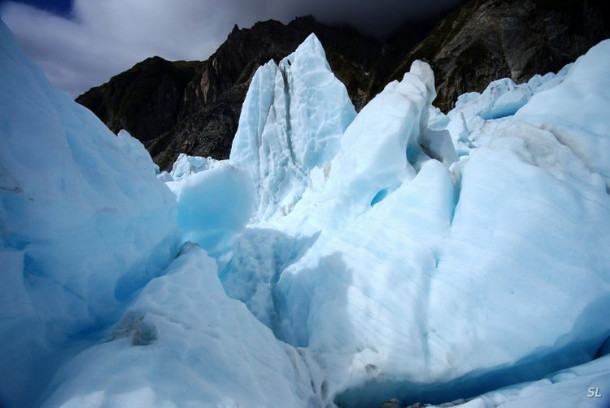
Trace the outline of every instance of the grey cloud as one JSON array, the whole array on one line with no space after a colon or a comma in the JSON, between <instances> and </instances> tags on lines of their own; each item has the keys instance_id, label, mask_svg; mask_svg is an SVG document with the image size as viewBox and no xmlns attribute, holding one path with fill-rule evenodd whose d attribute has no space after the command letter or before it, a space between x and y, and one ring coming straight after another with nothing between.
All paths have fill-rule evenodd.
<instances>
[{"instance_id":1,"label":"grey cloud","mask_svg":"<svg viewBox=\"0 0 610 408\"><path fill-rule=\"evenodd\" d=\"M121 72L147 57L157 55L169 59L204 60L225 40L234 24L247 28L257 21L266 20L271 18L286 22L297 16L310 14L322 21L330 23L348 23L371 35L384 36L406 19L424 16L455 5L464 0L362 0L358 1L342 0L222 0L75 0L71 20L21 4L7 2L0 11L2 18L24 48L43 69L54 84L75 96Z\"/></svg>"},{"instance_id":2,"label":"grey cloud","mask_svg":"<svg viewBox=\"0 0 610 408\"><path fill-rule=\"evenodd\" d=\"M371 0L362 1L340 0L312 0L305 2L292 0L291 9L293 14L311 14L321 21L329 23L345 23L356 27L365 34L378 37L384 37L391 33L406 20L412 20L433 15L464 2L461 0Z\"/></svg>"}]
</instances>

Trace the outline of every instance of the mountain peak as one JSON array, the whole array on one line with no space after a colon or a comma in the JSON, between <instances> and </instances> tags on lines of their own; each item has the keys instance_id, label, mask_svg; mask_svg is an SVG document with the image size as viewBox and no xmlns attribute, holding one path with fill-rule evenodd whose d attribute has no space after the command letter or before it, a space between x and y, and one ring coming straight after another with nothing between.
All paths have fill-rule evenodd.
<instances>
[{"instance_id":1,"label":"mountain peak","mask_svg":"<svg viewBox=\"0 0 610 408\"><path fill-rule=\"evenodd\" d=\"M361 36L356 31L340 27L330 27L317 22L312 16L298 17L287 24L272 20L256 23L250 28L232 30L227 39L204 64L200 74L184 87L184 106L171 132L160 135L146 146L162 168L169 168L180 152L226 159L230 154L231 143L237 129L239 114L249 84L257 68L272 59L277 63L293 52L312 34L306 45L323 53L334 73L345 85L354 104L360 108L365 101L370 78L365 74L373 70L379 53L380 44L375 40Z\"/></svg>"},{"instance_id":2,"label":"mountain peak","mask_svg":"<svg viewBox=\"0 0 610 408\"><path fill-rule=\"evenodd\" d=\"M401 79L415 59L428 62L436 74L437 97L434 103L444 111L452 109L459 94L474 91L481 92L489 82L497 78L509 77L516 83L527 81L534 73L556 71L601 40L610 36L610 7L602 0L552 2L548 0L472 0L438 21L433 30L433 20L407 24L382 46L377 40L360 35L355 29L344 26L329 26L318 22L311 16L298 17L286 24L273 20L258 22L250 28L239 28L236 24L226 40L208 60L186 70L180 69L164 78L142 69L141 75L121 74L99 89L90 91L76 100L93 110L114 132L124 127L135 137L143 141L157 163L167 170L181 152L220 159L228 158L247 88L257 68L272 59L277 63L296 49L313 32L324 47L327 60L335 75L343 82L355 107L359 110L391 81ZM139 100L129 112L123 109L125 101ZM161 94L169 91L169 109L163 105ZM138 86L129 86L125 78L138 78ZM157 120L164 117L161 124L149 126ZM173 80L172 75L179 75L181 80ZM147 100L156 101L151 107ZM163 84L169 88L158 89Z\"/></svg>"}]
</instances>

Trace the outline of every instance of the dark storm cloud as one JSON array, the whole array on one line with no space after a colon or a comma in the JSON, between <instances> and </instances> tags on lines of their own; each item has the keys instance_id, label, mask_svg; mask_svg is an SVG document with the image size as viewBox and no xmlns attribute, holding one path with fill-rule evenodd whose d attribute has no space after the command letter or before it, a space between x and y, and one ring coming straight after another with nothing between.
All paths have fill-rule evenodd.
<instances>
[{"instance_id":1,"label":"dark storm cloud","mask_svg":"<svg viewBox=\"0 0 610 408\"><path fill-rule=\"evenodd\" d=\"M370 0L361 1L341 0L311 0L309 1L299 1L277 2L284 4L289 14L296 15L311 14L321 21L329 23L346 23L355 27L366 34L378 37L383 37L392 32L406 20L412 20L433 15L464 2L463 0Z\"/></svg>"},{"instance_id":2,"label":"dark storm cloud","mask_svg":"<svg viewBox=\"0 0 610 408\"><path fill-rule=\"evenodd\" d=\"M24 48L43 68L53 83L75 96L93 86L103 83L111 77L149 56L157 55L170 59L205 60L226 38L234 24L248 28L257 21L273 18L285 22L299 16L311 14L321 21L331 23L347 23L370 35L384 36L405 20L423 17L456 5L463 0L361 0L357 1L341 0L224 0L75 0L69 18L30 6L9 2L1 3L0 15Z\"/></svg>"}]
</instances>

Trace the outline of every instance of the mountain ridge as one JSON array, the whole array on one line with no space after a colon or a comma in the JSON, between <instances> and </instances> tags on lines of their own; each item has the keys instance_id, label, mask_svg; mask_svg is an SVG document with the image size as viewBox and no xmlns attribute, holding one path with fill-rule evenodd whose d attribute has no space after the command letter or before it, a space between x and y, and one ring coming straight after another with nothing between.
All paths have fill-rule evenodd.
<instances>
[{"instance_id":1,"label":"mountain ridge","mask_svg":"<svg viewBox=\"0 0 610 408\"><path fill-rule=\"evenodd\" d=\"M573 61L594 45L610 36L610 5L600 0L564 0L557 2L545 0L472 0L439 22L426 38L406 54L386 81L399 79L414 59L421 59L429 63L435 72L438 95L434 105L445 111L452 109L458 96L467 92L482 92L488 83L495 79L508 77L517 83L527 82L533 75L559 71L565 65Z\"/></svg>"},{"instance_id":2,"label":"mountain ridge","mask_svg":"<svg viewBox=\"0 0 610 408\"><path fill-rule=\"evenodd\" d=\"M435 71L437 94L434 104L445 112L453 108L458 95L468 92L481 92L491 80L508 76L517 83L524 82L537 73L556 72L598 42L610 36L610 7L600 0L564 0L557 2L542 0L472 0L446 15L417 23L406 23L394 36L383 43L364 36L348 26L328 26L318 22L311 16L297 18L286 25L273 20L257 23L250 28L234 27L227 39L208 60L201 62L155 62L165 67L160 71L174 74L159 77L159 69L147 67L137 70L140 64L78 97L76 101L91 109L115 133L124 128L144 144L157 164L163 169L170 169L179 153L224 159L228 157L249 83L257 68L271 59L277 62L290 53L311 33L315 33L323 45L331 68L338 79L343 82L354 105L358 111L390 82L401 78L414 60L420 59L429 63Z\"/></svg>"},{"instance_id":3,"label":"mountain ridge","mask_svg":"<svg viewBox=\"0 0 610 408\"><path fill-rule=\"evenodd\" d=\"M135 137L143 142L157 163L164 169L170 167L180 152L185 152L192 155L209 156L219 159L227 158L250 80L259 66L272 59L277 62L292 52L313 31L324 45L329 62L334 73L345 85L354 103L361 106L367 101L368 77L366 73L372 69L381 46L376 40L362 36L354 29L347 27L332 27L319 23L311 17L299 17L286 25L273 20L257 23L251 28L239 29L236 25L227 39L209 59L200 63L199 70L182 89L183 104L173 119L173 126L166 131L145 135L133 131L137 127L125 128ZM116 124L127 122L112 120L114 113L97 109L94 100L100 98L89 91L75 100L90 109L115 132L121 129ZM109 103L129 97L129 89L107 97ZM116 81L115 77L100 88L109 88Z\"/></svg>"}]
</instances>

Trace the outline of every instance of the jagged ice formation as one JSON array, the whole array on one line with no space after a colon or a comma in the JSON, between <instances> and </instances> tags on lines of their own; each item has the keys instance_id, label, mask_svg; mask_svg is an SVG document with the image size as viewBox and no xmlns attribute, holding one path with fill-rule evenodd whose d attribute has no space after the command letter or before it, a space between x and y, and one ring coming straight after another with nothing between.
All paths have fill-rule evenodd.
<instances>
[{"instance_id":1,"label":"jagged ice formation","mask_svg":"<svg viewBox=\"0 0 610 408\"><path fill-rule=\"evenodd\" d=\"M610 304L610 217L608 141L610 135L609 102L610 42L602 42L566 70L518 85L509 80L496 81L482 94L465 94L447 116L432 108L435 76L427 63L415 62L401 80L391 83L356 116L344 88L328 68L320 43L312 36L278 65L270 63L258 69L248 93L230 160L218 162L182 156L170 172L155 177L155 168L141 145L124 132L116 139L97 119L50 86L2 26L2 61L0 211L2 226L0 260L5 278L1 301L0 404L14 406L334 406L376 406L394 396L404 404L419 401L439 403L495 391L467 402L465 406L536 406L547 401L527 389L538 390L565 408L586 400L589 384L607 387L609 374L607 309Z\"/></svg>"}]
</instances>

